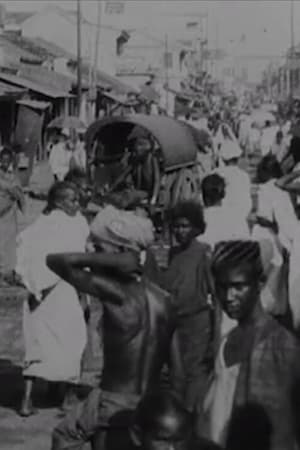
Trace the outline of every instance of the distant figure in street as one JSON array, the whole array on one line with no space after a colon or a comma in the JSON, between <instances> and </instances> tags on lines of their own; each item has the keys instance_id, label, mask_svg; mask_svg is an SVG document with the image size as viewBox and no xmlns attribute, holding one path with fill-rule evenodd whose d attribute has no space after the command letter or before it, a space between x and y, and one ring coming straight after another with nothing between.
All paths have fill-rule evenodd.
<instances>
[{"instance_id":1,"label":"distant figure in street","mask_svg":"<svg viewBox=\"0 0 300 450\"><path fill-rule=\"evenodd\" d=\"M276 136L271 148L271 152L276 158L276 159L280 165L283 160L284 160L288 153L289 147L288 149L287 141L284 137L283 131L279 130L276 134Z\"/></svg>"},{"instance_id":2,"label":"distant figure in street","mask_svg":"<svg viewBox=\"0 0 300 450\"><path fill-rule=\"evenodd\" d=\"M276 134L279 130L279 127L276 125L272 125L270 121L266 121L265 123L265 127L263 130L261 140L261 152L263 157L265 156L271 151L272 145L276 136Z\"/></svg>"},{"instance_id":3,"label":"distant figure in street","mask_svg":"<svg viewBox=\"0 0 300 450\"><path fill-rule=\"evenodd\" d=\"M58 181L62 181L70 168L70 164L72 156L72 145L70 139L70 134L68 129L63 129L60 134L58 143L54 144L51 150L49 159L49 163L55 180Z\"/></svg>"},{"instance_id":4,"label":"distant figure in street","mask_svg":"<svg viewBox=\"0 0 300 450\"><path fill-rule=\"evenodd\" d=\"M260 132L256 124L252 122L248 135L246 145L246 154L250 159L260 148L260 139L261 137Z\"/></svg>"},{"instance_id":5,"label":"distant figure in street","mask_svg":"<svg viewBox=\"0 0 300 450\"><path fill-rule=\"evenodd\" d=\"M15 174L13 166L14 162L14 156L9 148L4 148L0 155L0 283L4 285L13 280L13 273L16 263L16 247L17 225L17 210L24 212L25 206L25 201L20 182Z\"/></svg>"},{"instance_id":6,"label":"distant figure in street","mask_svg":"<svg viewBox=\"0 0 300 450\"><path fill-rule=\"evenodd\" d=\"M200 241L205 242L211 246L212 250L217 242L227 239L241 238L249 238L250 234L249 228L246 220L242 221L237 220L233 210L226 205L224 207L223 202L226 195L226 183L223 177L217 173L213 173L206 176L202 181L202 195L205 208L204 209L204 216L206 224L205 232L197 238Z\"/></svg>"},{"instance_id":7,"label":"distant figure in street","mask_svg":"<svg viewBox=\"0 0 300 450\"><path fill-rule=\"evenodd\" d=\"M78 130L78 138L72 153L72 156L70 162L70 169L78 169L84 171L88 170L87 169L87 159L85 147L84 138L85 131L83 130Z\"/></svg>"},{"instance_id":8,"label":"distant figure in street","mask_svg":"<svg viewBox=\"0 0 300 450\"><path fill-rule=\"evenodd\" d=\"M225 191L225 196L223 202L223 207L229 208L237 221L244 223L247 219L252 208L251 189L251 185L250 178L247 172L239 167L239 160L241 156L241 149L235 142L231 143L229 139L224 146L222 144L221 151L221 158L223 165L214 171L224 178L226 184Z\"/></svg>"}]
</instances>

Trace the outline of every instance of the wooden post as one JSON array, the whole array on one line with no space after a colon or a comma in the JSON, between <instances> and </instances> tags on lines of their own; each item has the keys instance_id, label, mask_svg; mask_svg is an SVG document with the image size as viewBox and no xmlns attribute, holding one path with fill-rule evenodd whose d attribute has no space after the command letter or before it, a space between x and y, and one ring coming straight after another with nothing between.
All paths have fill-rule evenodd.
<instances>
[{"instance_id":1,"label":"wooden post","mask_svg":"<svg viewBox=\"0 0 300 450\"><path fill-rule=\"evenodd\" d=\"M291 40L291 45L290 64L290 68L289 73L290 83L289 87L290 99L293 100L294 88L294 75L293 77L294 71L294 21L294 2L295 1L291 0L290 5L290 20Z\"/></svg>"},{"instance_id":2,"label":"wooden post","mask_svg":"<svg viewBox=\"0 0 300 450\"><path fill-rule=\"evenodd\" d=\"M81 4L80 0L77 0L77 108L78 116L80 116L81 107L82 85L82 77L81 56Z\"/></svg>"},{"instance_id":3,"label":"wooden post","mask_svg":"<svg viewBox=\"0 0 300 450\"><path fill-rule=\"evenodd\" d=\"M95 51L94 65L93 82L94 89L97 85L97 74L99 58L99 54L100 34L101 29L102 9L102 1L98 0L97 5L97 25L96 30Z\"/></svg>"},{"instance_id":4,"label":"wooden post","mask_svg":"<svg viewBox=\"0 0 300 450\"><path fill-rule=\"evenodd\" d=\"M168 116L169 104L169 79L168 60L168 40L168 36L166 33L165 38L165 76L166 94L166 108L167 114Z\"/></svg>"}]
</instances>

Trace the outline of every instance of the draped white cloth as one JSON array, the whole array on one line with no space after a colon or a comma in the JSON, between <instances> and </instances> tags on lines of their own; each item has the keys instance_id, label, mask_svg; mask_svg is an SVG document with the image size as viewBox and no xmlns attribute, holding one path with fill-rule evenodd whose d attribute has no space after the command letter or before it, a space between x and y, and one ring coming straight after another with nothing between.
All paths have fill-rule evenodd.
<instances>
[{"instance_id":1,"label":"draped white cloth","mask_svg":"<svg viewBox=\"0 0 300 450\"><path fill-rule=\"evenodd\" d=\"M282 246L288 251L290 251L292 243L294 239L295 233L298 227L298 221L289 194L276 186L274 181L277 181L273 179L261 185L258 194L258 206L257 215L266 218L271 222L275 222L278 226L278 237Z\"/></svg>"},{"instance_id":2,"label":"draped white cloth","mask_svg":"<svg viewBox=\"0 0 300 450\"><path fill-rule=\"evenodd\" d=\"M51 253L74 252L84 252L86 243L89 233L89 227L83 216L79 214L75 217L70 217L62 211L57 210L48 215L42 215L30 226L19 235L18 242L16 271L20 276L27 289L36 299L39 303L35 309L31 310L27 301L24 304L23 327L25 343L25 362L24 375L41 378L51 381L61 381L78 382L80 377L81 359L86 343L86 326L76 290L48 269L46 265L46 256ZM46 289L50 289L49 293L43 299L42 292Z\"/></svg>"},{"instance_id":3,"label":"draped white cloth","mask_svg":"<svg viewBox=\"0 0 300 450\"><path fill-rule=\"evenodd\" d=\"M257 215L277 224L278 228L278 235L268 228L257 225L253 228L252 236L262 244L262 254L266 249L267 252L265 256L272 267L272 277L270 277L265 288L262 293L262 302L265 310L270 313L278 315L286 313L287 304L286 273L286 269L284 266L283 249L285 249L290 253L289 274L289 301L293 317L300 325L300 314L299 295L300 291L299 276L300 247L299 224L289 194L279 188L275 184L275 180L271 180L260 186L258 194L258 204ZM271 254L267 249L267 245L271 246L272 251Z\"/></svg>"},{"instance_id":4,"label":"draped white cloth","mask_svg":"<svg viewBox=\"0 0 300 450\"><path fill-rule=\"evenodd\" d=\"M242 221L236 220L235 211L230 207L222 205L220 206L215 206L204 209L204 215L206 226L205 232L197 238L200 241L205 242L213 248L217 242L229 240L242 239L250 239L250 234L249 227L246 220Z\"/></svg>"},{"instance_id":5,"label":"draped white cloth","mask_svg":"<svg viewBox=\"0 0 300 450\"><path fill-rule=\"evenodd\" d=\"M252 208L251 187L251 182L248 173L241 169L237 166L230 166L219 167L214 173L217 173L225 179L226 186L225 197L223 201L223 206L231 209L234 216L235 220L243 222L247 219L250 212Z\"/></svg>"},{"instance_id":6,"label":"draped white cloth","mask_svg":"<svg viewBox=\"0 0 300 450\"><path fill-rule=\"evenodd\" d=\"M216 359L215 368L215 375L211 385L207 393L204 403L204 410L209 419L209 438L214 442L221 445L225 445L227 427L231 416L235 391L240 369L240 365L236 364L230 367L226 367L223 354L227 338L225 337L222 342Z\"/></svg>"}]
</instances>

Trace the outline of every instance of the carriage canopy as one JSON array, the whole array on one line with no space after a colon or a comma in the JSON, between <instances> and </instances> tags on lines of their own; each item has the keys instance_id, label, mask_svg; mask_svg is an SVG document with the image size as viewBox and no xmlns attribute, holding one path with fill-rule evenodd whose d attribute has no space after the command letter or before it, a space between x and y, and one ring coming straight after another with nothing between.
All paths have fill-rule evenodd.
<instances>
[{"instance_id":1,"label":"carriage canopy","mask_svg":"<svg viewBox=\"0 0 300 450\"><path fill-rule=\"evenodd\" d=\"M139 127L149 133L157 142L160 147L165 171L173 170L193 165L196 161L198 149L192 133L184 124L172 118L164 116L155 116L139 114L126 116L114 117L99 120L93 123L88 129L86 135L87 152L92 152L93 143L97 140L101 141L104 147L109 154L122 153L126 146L129 137L135 127Z\"/></svg>"}]
</instances>

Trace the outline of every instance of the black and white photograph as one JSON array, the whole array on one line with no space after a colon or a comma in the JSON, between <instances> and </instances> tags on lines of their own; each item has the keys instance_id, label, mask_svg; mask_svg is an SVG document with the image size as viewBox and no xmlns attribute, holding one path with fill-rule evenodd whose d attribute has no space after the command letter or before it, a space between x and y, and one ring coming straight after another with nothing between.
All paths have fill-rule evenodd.
<instances>
[{"instance_id":1,"label":"black and white photograph","mask_svg":"<svg viewBox=\"0 0 300 450\"><path fill-rule=\"evenodd\" d=\"M300 0L0 0L0 450L300 450Z\"/></svg>"}]
</instances>

